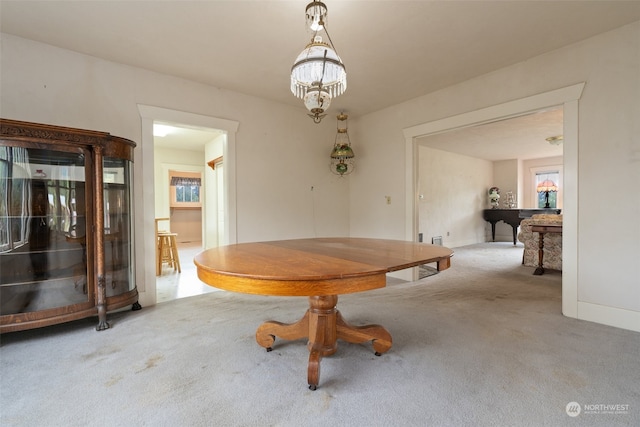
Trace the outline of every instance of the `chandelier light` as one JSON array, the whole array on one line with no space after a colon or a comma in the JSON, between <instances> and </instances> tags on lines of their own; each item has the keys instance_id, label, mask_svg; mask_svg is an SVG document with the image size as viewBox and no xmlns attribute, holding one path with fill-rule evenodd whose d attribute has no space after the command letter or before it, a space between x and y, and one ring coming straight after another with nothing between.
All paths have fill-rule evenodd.
<instances>
[{"instance_id":1,"label":"chandelier light","mask_svg":"<svg viewBox=\"0 0 640 427\"><path fill-rule=\"evenodd\" d=\"M563 135L558 135L560 136L554 136L546 138L546 140L549 144L557 146L563 143Z\"/></svg>"},{"instance_id":2,"label":"chandelier light","mask_svg":"<svg viewBox=\"0 0 640 427\"><path fill-rule=\"evenodd\" d=\"M337 128L337 132L333 149L330 156L331 158L331 172L341 176L349 174L354 170L354 153L351 147L347 129L347 122L348 115L341 113L337 116L338 123ZM342 121L344 124L340 125Z\"/></svg>"},{"instance_id":3,"label":"chandelier light","mask_svg":"<svg viewBox=\"0 0 640 427\"><path fill-rule=\"evenodd\" d=\"M320 123L330 105L332 99L344 93L347 87L346 72L345 66L336 52L326 28L327 18L327 7L323 2L313 1L307 5L305 13L307 26L314 33L311 41L297 57L291 71L291 90L294 95L303 100L306 107L315 123ZM325 33L327 41L323 41L321 33Z\"/></svg>"}]
</instances>

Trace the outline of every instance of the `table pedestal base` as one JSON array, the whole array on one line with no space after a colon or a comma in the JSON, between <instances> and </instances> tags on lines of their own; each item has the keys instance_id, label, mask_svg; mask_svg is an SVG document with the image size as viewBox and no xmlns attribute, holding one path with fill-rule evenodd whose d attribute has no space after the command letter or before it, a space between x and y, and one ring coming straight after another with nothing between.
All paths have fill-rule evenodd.
<instances>
[{"instance_id":1,"label":"table pedestal base","mask_svg":"<svg viewBox=\"0 0 640 427\"><path fill-rule=\"evenodd\" d=\"M309 297L309 308L303 317L295 323L287 324L275 321L264 322L258 329L256 333L256 342L270 352L276 336L288 340L308 338L309 359L308 370L308 382L310 390L315 390L319 384L320 364L322 357L334 354L337 349L337 338L352 343L360 343L371 341L377 357L390 349L392 345L391 335L385 328L379 325L353 326L346 322L336 308L338 297L334 295Z\"/></svg>"}]
</instances>

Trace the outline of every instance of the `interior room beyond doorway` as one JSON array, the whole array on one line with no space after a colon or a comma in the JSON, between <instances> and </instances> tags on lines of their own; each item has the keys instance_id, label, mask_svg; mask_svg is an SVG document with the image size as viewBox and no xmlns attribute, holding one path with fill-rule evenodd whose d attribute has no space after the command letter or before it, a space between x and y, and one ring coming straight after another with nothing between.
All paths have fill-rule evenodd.
<instances>
[{"instance_id":1,"label":"interior room beyond doorway","mask_svg":"<svg viewBox=\"0 0 640 427\"><path fill-rule=\"evenodd\" d=\"M196 254L203 250L201 242L189 242L181 243L177 243L179 256L181 261L181 273L178 272L167 265L163 265L161 275L156 277L156 283L157 303L203 294L210 292L217 291L217 289L205 284L198 279L195 265L192 260Z\"/></svg>"},{"instance_id":2,"label":"interior room beyond doorway","mask_svg":"<svg viewBox=\"0 0 640 427\"><path fill-rule=\"evenodd\" d=\"M154 122L154 155L156 234L160 231L170 232L174 237L180 269L174 263L168 262L160 249L156 250L160 266L157 270L156 283L156 303L205 293L215 290L198 280L192 260L196 254L208 246L217 245L219 239L217 234L225 230L219 230L218 212L223 211L223 207L218 206L219 201L225 199L215 194L221 186L222 175L207 165L212 158L222 158L222 147L225 136L224 132L213 129L198 128L171 122ZM162 239L156 236L158 244Z\"/></svg>"}]
</instances>

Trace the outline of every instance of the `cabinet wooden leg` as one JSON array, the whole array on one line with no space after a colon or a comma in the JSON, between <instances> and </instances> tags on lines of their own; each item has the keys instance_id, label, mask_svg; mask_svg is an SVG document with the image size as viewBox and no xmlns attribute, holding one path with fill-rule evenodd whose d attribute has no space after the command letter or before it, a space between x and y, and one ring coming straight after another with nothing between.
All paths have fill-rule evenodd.
<instances>
[{"instance_id":1,"label":"cabinet wooden leg","mask_svg":"<svg viewBox=\"0 0 640 427\"><path fill-rule=\"evenodd\" d=\"M110 326L107 321L106 304L106 277L102 275L98 277L97 298L97 302L98 324L96 327L97 331L108 329Z\"/></svg>"}]
</instances>

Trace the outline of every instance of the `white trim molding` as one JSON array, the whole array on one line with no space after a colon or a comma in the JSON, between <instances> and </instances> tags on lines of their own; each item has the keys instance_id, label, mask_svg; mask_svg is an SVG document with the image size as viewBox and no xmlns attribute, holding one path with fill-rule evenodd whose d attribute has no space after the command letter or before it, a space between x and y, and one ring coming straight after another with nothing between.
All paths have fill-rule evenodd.
<instances>
[{"instance_id":1,"label":"white trim molding","mask_svg":"<svg viewBox=\"0 0 640 427\"><path fill-rule=\"evenodd\" d=\"M240 123L235 121L158 107L138 104L138 108L141 119L142 142L138 148L140 152L134 163L138 178L134 183L136 222L135 234L136 238L136 281L140 297L141 305L152 305L156 303L155 256L151 257L147 254L155 254L155 207L153 191L144 191L145 187L144 182L154 182L154 148L153 125L154 121L164 121L205 128L223 130L226 134L226 141L223 146L223 158L225 159L224 180L226 186L225 197L225 230L224 241L228 244L237 243L236 184L236 134Z\"/></svg>"},{"instance_id":2,"label":"white trim molding","mask_svg":"<svg viewBox=\"0 0 640 427\"><path fill-rule=\"evenodd\" d=\"M562 310L565 316L578 318L578 145L578 103L586 83L582 82L577 84L512 101L402 129L405 138L406 168L406 240L416 241L418 226L417 197L418 180L417 159L417 138L520 116L551 107L562 105L564 110L564 136L563 149L564 167L563 234ZM417 274L414 269L414 279Z\"/></svg>"},{"instance_id":3,"label":"white trim molding","mask_svg":"<svg viewBox=\"0 0 640 427\"><path fill-rule=\"evenodd\" d=\"M577 318L611 326L630 330L640 332L640 312L618 308L583 302L578 302L578 313Z\"/></svg>"}]
</instances>

